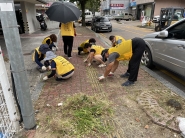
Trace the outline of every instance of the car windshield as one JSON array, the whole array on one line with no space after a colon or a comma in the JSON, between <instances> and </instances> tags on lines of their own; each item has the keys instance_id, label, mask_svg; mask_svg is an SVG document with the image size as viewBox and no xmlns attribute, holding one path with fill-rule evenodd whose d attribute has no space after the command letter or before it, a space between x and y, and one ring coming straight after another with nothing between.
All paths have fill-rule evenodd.
<instances>
[{"instance_id":1,"label":"car windshield","mask_svg":"<svg viewBox=\"0 0 185 138\"><path fill-rule=\"evenodd\" d=\"M101 18L97 19L97 22L109 22L109 19L107 18Z\"/></svg>"}]
</instances>

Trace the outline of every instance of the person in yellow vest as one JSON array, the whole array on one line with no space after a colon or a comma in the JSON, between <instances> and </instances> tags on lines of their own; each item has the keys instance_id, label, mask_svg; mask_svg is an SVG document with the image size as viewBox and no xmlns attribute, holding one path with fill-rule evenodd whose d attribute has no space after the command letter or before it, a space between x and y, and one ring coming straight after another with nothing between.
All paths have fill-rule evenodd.
<instances>
[{"instance_id":1,"label":"person in yellow vest","mask_svg":"<svg viewBox=\"0 0 185 138\"><path fill-rule=\"evenodd\" d=\"M146 45L144 40L140 38L132 38L134 39L126 40L119 44L114 47L109 48L109 49L105 55L107 58L108 56L108 64L103 75L98 78L100 80L102 80L106 78L109 74L113 74L117 68L120 60L130 60L130 74L128 79L124 84L123 82L122 86L128 86L133 85L136 80L137 82L137 79L140 63Z\"/></svg>"},{"instance_id":2,"label":"person in yellow vest","mask_svg":"<svg viewBox=\"0 0 185 138\"><path fill-rule=\"evenodd\" d=\"M44 58L47 51L51 51L51 49L50 49L48 44L43 44L38 47L36 48L35 49L32 55L32 60L37 63L38 67L37 68L41 73L47 69L41 62Z\"/></svg>"},{"instance_id":3,"label":"person in yellow vest","mask_svg":"<svg viewBox=\"0 0 185 138\"><path fill-rule=\"evenodd\" d=\"M102 56L106 54L102 54L105 53L105 48L101 47L103 46L93 45L89 43L86 43L84 47L89 53L89 54L85 60L83 61L86 62L87 62L87 66L91 66L91 64L93 60L93 59L97 62L101 64L97 67L104 67L106 66L105 61L106 63L106 58L105 58Z\"/></svg>"},{"instance_id":4,"label":"person in yellow vest","mask_svg":"<svg viewBox=\"0 0 185 138\"><path fill-rule=\"evenodd\" d=\"M80 46L78 48L78 55L80 55L83 50L83 53L86 53L84 54L89 53L84 47L86 43L89 43L93 45L96 45L96 40L93 38L91 38L87 40L80 44Z\"/></svg>"},{"instance_id":5,"label":"person in yellow vest","mask_svg":"<svg viewBox=\"0 0 185 138\"><path fill-rule=\"evenodd\" d=\"M126 40L122 37L120 36L115 35L117 36L110 36L109 39L112 43L112 47L113 47L122 42Z\"/></svg>"},{"instance_id":6,"label":"person in yellow vest","mask_svg":"<svg viewBox=\"0 0 185 138\"><path fill-rule=\"evenodd\" d=\"M61 28L60 26L61 33L62 39L63 37L64 48L64 52L65 56L68 56L68 59L72 58L72 54L71 56L72 51L74 36L76 36L76 31L74 22L70 22L66 23L61 23Z\"/></svg>"},{"instance_id":7,"label":"person in yellow vest","mask_svg":"<svg viewBox=\"0 0 185 138\"><path fill-rule=\"evenodd\" d=\"M55 46L54 42L57 42L57 36L54 34L50 34L52 35L48 36L45 38L44 39L42 42L42 44L46 44L47 43L48 44L50 49L54 51L56 50L57 52L58 48L59 47Z\"/></svg>"},{"instance_id":8,"label":"person in yellow vest","mask_svg":"<svg viewBox=\"0 0 185 138\"><path fill-rule=\"evenodd\" d=\"M118 44L119 44L124 41L126 40L122 37L120 36L110 36L109 39L112 43L112 45L113 47ZM130 68L129 69L130 65L130 62L129 60L128 67L128 68L125 74L120 75L121 78L128 78L130 74L129 75L130 70L129 72ZM109 76L113 75L114 74L109 74Z\"/></svg>"},{"instance_id":9,"label":"person in yellow vest","mask_svg":"<svg viewBox=\"0 0 185 138\"><path fill-rule=\"evenodd\" d=\"M43 80L46 80L52 77L56 77L56 81L59 81L67 79L73 76L74 72L74 68L75 69L73 65L67 60L64 57L55 55L52 51L48 51L47 53L46 51L46 57L44 58L45 62L49 62L49 63L51 66L51 71L50 75L44 77Z\"/></svg>"}]
</instances>

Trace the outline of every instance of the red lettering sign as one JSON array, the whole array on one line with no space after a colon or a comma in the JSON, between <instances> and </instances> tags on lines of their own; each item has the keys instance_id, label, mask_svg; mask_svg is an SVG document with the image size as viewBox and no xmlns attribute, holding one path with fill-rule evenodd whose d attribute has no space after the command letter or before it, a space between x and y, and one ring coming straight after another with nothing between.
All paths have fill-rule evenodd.
<instances>
[{"instance_id":1,"label":"red lettering sign","mask_svg":"<svg viewBox=\"0 0 185 138\"><path fill-rule=\"evenodd\" d=\"M124 7L124 4L110 4L110 7Z\"/></svg>"}]
</instances>

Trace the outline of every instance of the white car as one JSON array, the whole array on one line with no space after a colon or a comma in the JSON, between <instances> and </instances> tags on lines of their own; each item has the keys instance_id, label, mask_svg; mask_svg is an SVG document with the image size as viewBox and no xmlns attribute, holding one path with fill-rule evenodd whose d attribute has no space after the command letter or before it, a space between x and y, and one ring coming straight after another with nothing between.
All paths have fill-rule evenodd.
<instances>
[{"instance_id":1,"label":"white car","mask_svg":"<svg viewBox=\"0 0 185 138\"><path fill-rule=\"evenodd\" d=\"M114 20L114 17L111 15L105 15L105 17L106 17L110 20Z\"/></svg>"},{"instance_id":2,"label":"white car","mask_svg":"<svg viewBox=\"0 0 185 138\"><path fill-rule=\"evenodd\" d=\"M158 23L160 19L160 16L158 15L156 16L154 16L152 20L153 23Z\"/></svg>"}]
</instances>

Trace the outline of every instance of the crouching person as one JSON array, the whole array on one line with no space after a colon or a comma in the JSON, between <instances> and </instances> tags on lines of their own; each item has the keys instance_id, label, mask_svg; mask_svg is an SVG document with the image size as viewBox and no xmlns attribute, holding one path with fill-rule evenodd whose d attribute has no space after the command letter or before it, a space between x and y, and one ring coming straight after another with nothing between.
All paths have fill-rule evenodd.
<instances>
[{"instance_id":1,"label":"crouching person","mask_svg":"<svg viewBox=\"0 0 185 138\"><path fill-rule=\"evenodd\" d=\"M78 48L78 55L80 55L83 50L84 55L85 54L90 52L88 51L84 48L84 47L86 43L89 43L93 45L97 45L95 44L96 42L97 41L93 38L91 38L87 40L80 44L80 46Z\"/></svg>"},{"instance_id":2,"label":"crouching person","mask_svg":"<svg viewBox=\"0 0 185 138\"><path fill-rule=\"evenodd\" d=\"M102 56L106 54L102 54L105 49L106 48L101 47L103 46L93 45L89 43L87 43L87 45L86 43L84 47L88 52L89 50L89 56L88 54L87 58L83 61L88 63L87 66L91 66L92 61L94 60L100 65L97 67L104 67L106 66L105 62L106 60L107 59Z\"/></svg>"},{"instance_id":3,"label":"crouching person","mask_svg":"<svg viewBox=\"0 0 185 138\"><path fill-rule=\"evenodd\" d=\"M54 34L50 34L52 35L48 36L45 38L44 39L42 42L42 44L48 44L50 49L54 51L57 51L58 49L57 45L56 47L54 43L55 42L57 42L57 36Z\"/></svg>"},{"instance_id":4,"label":"crouching person","mask_svg":"<svg viewBox=\"0 0 185 138\"><path fill-rule=\"evenodd\" d=\"M51 49L50 49L48 44L43 44L39 47L35 48L35 49L32 56L32 60L38 65L37 69L42 73L46 70L48 69L40 62L45 58L45 55L47 51L51 51Z\"/></svg>"},{"instance_id":5,"label":"crouching person","mask_svg":"<svg viewBox=\"0 0 185 138\"><path fill-rule=\"evenodd\" d=\"M59 56L55 55L52 51L48 51L47 53L46 51L46 57L44 58L45 62L50 62L49 63L51 65L51 74L47 76L44 77L43 80L46 80L52 77L56 77L56 81L59 81L67 79L73 76L74 72L74 66L67 60L61 56ZM47 64L49 64L47 63L45 63Z\"/></svg>"}]
</instances>

